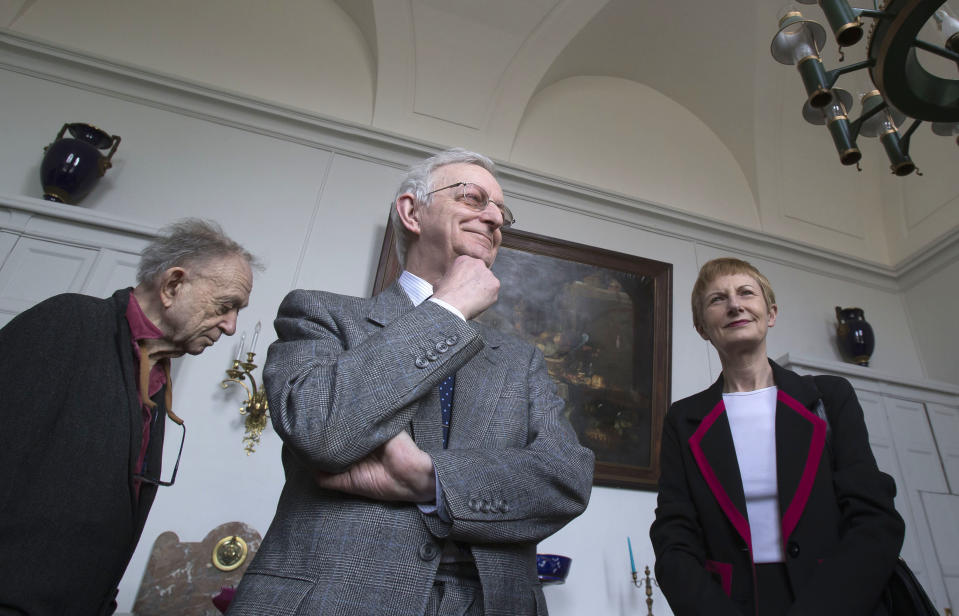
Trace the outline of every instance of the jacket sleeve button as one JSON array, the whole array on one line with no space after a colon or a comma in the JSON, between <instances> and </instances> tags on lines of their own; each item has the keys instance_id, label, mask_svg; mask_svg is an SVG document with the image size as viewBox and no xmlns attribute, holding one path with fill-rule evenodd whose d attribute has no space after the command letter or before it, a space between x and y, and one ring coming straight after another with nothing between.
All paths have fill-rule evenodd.
<instances>
[{"instance_id":1,"label":"jacket sleeve button","mask_svg":"<svg viewBox=\"0 0 959 616\"><path fill-rule=\"evenodd\" d=\"M429 364L428 360L424 357L418 357L415 361L415 363L416 367L421 368L426 368Z\"/></svg>"},{"instance_id":2,"label":"jacket sleeve button","mask_svg":"<svg viewBox=\"0 0 959 616\"><path fill-rule=\"evenodd\" d=\"M420 545L418 549L418 554L421 559L425 561L430 561L436 558L439 553L439 548L434 542L427 542Z\"/></svg>"}]
</instances>

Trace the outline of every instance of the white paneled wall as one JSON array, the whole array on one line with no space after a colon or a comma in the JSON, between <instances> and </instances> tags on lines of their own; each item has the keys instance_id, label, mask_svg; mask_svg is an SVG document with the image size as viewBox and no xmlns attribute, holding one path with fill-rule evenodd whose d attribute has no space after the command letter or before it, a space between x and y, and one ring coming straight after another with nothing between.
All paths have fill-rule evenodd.
<instances>
[{"instance_id":1,"label":"white paneled wall","mask_svg":"<svg viewBox=\"0 0 959 616\"><path fill-rule=\"evenodd\" d=\"M861 387L856 391L863 409L871 446L879 468L894 478L898 489L895 501L896 508L906 523L906 533L901 555L912 566L915 573L924 577L927 569L923 560L918 537L916 519L908 492L902 489L906 484L896 451L889 419L881 394Z\"/></svg>"},{"instance_id":2,"label":"white paneled wall","mask_svg":"<svg viewBox=\"0 0 959 616\"><path fill-rule=\"evenodd\" d=\"M926 406L938 449L940 453L946 477L946 481L951 491L959 494L959 409L941 404L927 403Z\"/></svg>"},{"instance_id":3,"label":"white paneled wall","mask_svg":"<svg viewBox=\"0 0 959 616\"><path fill-rule=\"evenodd\" d=\"M948 596L952 606L959 605L959 521L959 495L954 493L945 494L922 492L921 496L923 505L930 527L937 529L935 545L935 552L942 569L943 578Z\"/></svg>"},{"instance_id":4,"label":"white paneled wall","mask_svg":"<svg viewBox=\"0 0 959 616\"><path fill-rule=\"evenodd\" d=\"M57 293L74 292L103 297L122 287L134 285L139 252L149 239L150 232L146 229L133 230L120 225L99 228L77 222L82 218L72 206L39 203L21 199L0 200L0 326L7 323L14 315Z\"/></svg>"}]
</instances>

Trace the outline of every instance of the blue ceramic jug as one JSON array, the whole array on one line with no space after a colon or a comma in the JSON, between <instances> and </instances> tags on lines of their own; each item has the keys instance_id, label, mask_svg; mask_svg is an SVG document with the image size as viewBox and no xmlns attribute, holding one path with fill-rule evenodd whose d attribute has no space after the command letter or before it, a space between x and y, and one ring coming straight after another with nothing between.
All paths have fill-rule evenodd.
<instances>
[{"instance_id":1,"label":"blue ceramic jug","mask_svg":"<svg viewBox=\"0 0 959 616\"><path fill-rule=\"evenodd\" d=\"M864 311L858 307L842 308L836 305L837 329L837 340L841 353L846 360L863 366L868 366L870 358L875 348L875 339L872 327L864 318Z\"/></svg>"},{"instance_id":2,"label":"blue ceramic jug","mask_svg":"<svg viewBox=\"0 0 959 616\"><path fill-rule=\"evenodd\" d=\"M93 126L81 123L64 124L53 143L44 148L45 152L40 169L41 180L46 200L75 205L87 195L96 183L112 165L111 159L119 144L121 138L116 135L112 136ZM109 154L105 156L99 151L110 148ZM63 137L68 130L73 138Z\"/></svg>"}]
</instances>

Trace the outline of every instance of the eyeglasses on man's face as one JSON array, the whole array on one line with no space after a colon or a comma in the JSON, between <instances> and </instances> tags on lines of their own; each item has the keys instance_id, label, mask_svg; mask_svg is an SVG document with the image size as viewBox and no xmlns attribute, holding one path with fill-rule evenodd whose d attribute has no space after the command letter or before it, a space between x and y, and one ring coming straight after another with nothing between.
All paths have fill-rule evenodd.
<instances>
[{"instance_id":1,"label":"eyeglasses on man's face","mask_svg":"<svg viewBox=\"0 0 959 616\"><path fill-rule=\"evenodd\" d=\"M443 190L454 189L453 195L455 200L476 212L483 212L487 208L489 203L493 203L499 211L503 220L501 228L506 229L512 226L517 221L506 205L492 200L484 188L474 183L466 182L458 182L428 192L427 196Z\"/></svg>"}]
</instances>

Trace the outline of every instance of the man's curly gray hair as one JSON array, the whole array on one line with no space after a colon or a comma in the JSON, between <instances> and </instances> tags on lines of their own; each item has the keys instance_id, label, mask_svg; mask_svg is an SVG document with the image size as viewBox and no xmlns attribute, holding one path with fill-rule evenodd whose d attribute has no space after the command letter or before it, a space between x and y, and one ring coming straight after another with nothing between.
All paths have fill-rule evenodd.
<instances>
[{"instance_id":1,"label":"man's curly gray hair","mask_svg":"<svg viewBox=\"0 0 959 616\"><path fill-rule=\"evenodd\" d=\"M155 286L163 272L173 267L204 263L214 259L232 256L242 257L255 269L262 268L257 258L225 234L222 229L216 222L194 218L184 218L161 229L159 236L150 243L142 252L137 274L137 283L149 287Z\"/></svg>"}]
</instances>

